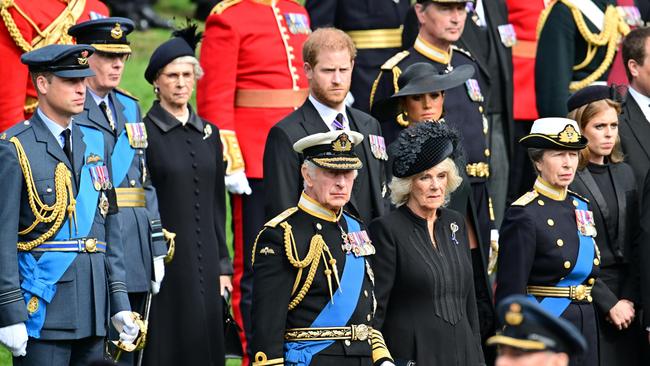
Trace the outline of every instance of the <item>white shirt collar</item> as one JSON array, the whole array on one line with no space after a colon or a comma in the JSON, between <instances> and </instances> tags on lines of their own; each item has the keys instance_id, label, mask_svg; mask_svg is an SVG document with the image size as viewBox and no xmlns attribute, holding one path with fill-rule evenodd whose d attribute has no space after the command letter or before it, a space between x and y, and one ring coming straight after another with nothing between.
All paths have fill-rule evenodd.
<instances>
[{"instance_id":1,"label":"white shirt collar","mask_svg":"<svg viewBox=\"0 0 650 366\"><path fill-rule=\"evenodd\" d=\"M310 94L308 98L314 106L317 111L329 130L331 131L335 130L332 124L335 120L337 114L341 113L343 116L343 120L344 130L348 131L350 130L349 121L344 105L342 111L338 111L330 107L323 104Z\"/></svg>"},{"instance_id":2,"label":"white shirt collar","mask_svg":"<svg viewBox=\"0 0 650 366\"><path fill-rule=\"evenodd\" d=\"M52 120L43 113L40 108L37 108L36 112L43 122L48 129L56 139L60 146L63 147L64 145L63 136L60 135L64 130L69 129L71 130L71 121L67 128L61 126Z\"/></svg>"},{"instance_id":3,"label":"white shirt collar","mask_svg":"<svg viewBox=\"0 0 650 366\"><path fill-rule=\"evenodd\" d=\"M631 85L628 89L628 92L636 102L638 104L646 119L646 120L650 122L650 97L644 95L635 90Z\"/></svg>"},{"instance_id":4,"label":"white shirt collar","mask_svg":"<svg viewBox=\"0 0 650 366\"><path fill-rule=\"evenodd\" d=\"M100 103L104 101L107 106L111 106L109 98L109 93L106 94L103 98L99 96L93 91L89 88L87 88L87 89L89 93L92 97L96 104L97 105L99 106Z\"/></svg>"}]
</instances>

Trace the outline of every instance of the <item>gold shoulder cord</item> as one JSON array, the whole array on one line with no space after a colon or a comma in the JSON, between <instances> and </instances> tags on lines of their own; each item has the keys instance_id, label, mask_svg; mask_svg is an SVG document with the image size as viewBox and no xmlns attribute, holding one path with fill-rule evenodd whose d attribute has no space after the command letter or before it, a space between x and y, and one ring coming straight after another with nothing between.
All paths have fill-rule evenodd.
<instances>
[{"instance_id":1,"label":"gold shoulder cord","mask_svg":"<svg viewBox=\"0 0 650 366\"><path fill-rule=\"evenodd\" d=\"M26 189L31 210L35 217L34 222L27 228L19 232L20 236L30 233L40 223L53 223L49 230L34 240L27 242L17 242L17 248L21 251L28 251L38 246L51 237L59 230L67 213L70 223L70 228L72 231L72 220L76 224L76 210L75 212L76 201L73 194L71 178L71 174L64 163L58 163L55 169L55 201L53 205L49 206L43 203L37 193L31 170L31 167L21 143L15 136L9 140L15 145L19 163L25 179Z\"/></svg>"},{"instance_id":2,"label":"gold shoulder cord","mask_svg":"<svg viewBox=\"0 0 650 366\"><path fill-rule=\"evenodd\" d=\"M337 282L340 288L340 282L338 276L338 271L336 265L336 261L332 256L325 242L320 234L315 234L311 240L309 250L305 258L301 261L298 257L298 253L293 234L291 225L287 222L283 222L279 225L284 229L284 244L287 257L292 266L298 268L298 273L292 291L292 295L295 293L302 276L303 269L310 266L305 282L296 295L289 304L288 310L292 310L301 302L311 286L317 270L321 257L323 258L325 269L325 274L327 277L331 298L333 295L331 277L333 271ZM326 252L330 259L326 260Z\"/></svg>"},{"instance_id":3,"label":"gold shoulder cord","mask_svg":"<svg viewBox=\"0 0 650 366\"><path fill-rule=\"evenodd\" d=\"M578 30L587 43L588 47L587 54L582 62L572 67L574 71L581 70L591 63L596 54L598 47L607 46L606 54L602 62L596 70L589 75L583 80L571 82L568 89L572 92L577 91L589 85L600 78L608 69L613 61L620 38L627 35L630 31L629 27L621 17L614 6L608 6L605 11L604 18L605 22L602 30L598 35L590 31L582 13L579 8L567 1L559 0L570 9ZM538 39L543 27L543 26L555 2L545 9L540 16L537 28L537 33Z\"/></svg>"}]
</instances>

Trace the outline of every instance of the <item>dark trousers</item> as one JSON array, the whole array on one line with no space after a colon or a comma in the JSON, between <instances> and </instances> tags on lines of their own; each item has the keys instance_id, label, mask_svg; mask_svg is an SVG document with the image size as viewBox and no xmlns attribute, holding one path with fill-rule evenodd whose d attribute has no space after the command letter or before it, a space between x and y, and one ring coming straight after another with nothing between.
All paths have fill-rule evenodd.
<instances>
[{"instance_id":1,"label":"dark trousers","mask_svg":"<svg viewBox=\"0 0 650 366\"><path fill-rule=\"evenodd\" d=\"M232 305L235 319L243 330L240 336L244 352L244 356L242 360L242 366L247 366L251 357L250 342L252 338L251 312L253 285L253 277L251 260L254 241L265 223L264 210L264 188L262 179L248 179L252 190L252 195L232 195L234 246L234 255L233 268L234 266Z\"/></svg>"},{"instance_id":2,"label":"dark trousers","mask_svg":"<svg viewBox=\"0 0 650 366\"><path fill-rule=\"evenodd\" d=\"M521 138L529 133L534 121L514 121L514 151L510 171L510 181L508 186L509 193L507 199L507 207L526 192L531 190L537 175L531 161L528 156L527 148L526 148L518 142Z\"/></svg>"},{"instance_id":3,"label":"dark trousers","mask_svg":"<svg viewBox=\"0 0 650 366\"><path fill-rule=\"evenodd\" d=\"M101 364L104 354L104 337L98 337L94 336L75 340L41 340L29 337L27 348L27 354L23 357L13 357L13 366L63 366L67 365L74 366L86 366L90 365L94 362Z\"/></svg>"}]
</instances>

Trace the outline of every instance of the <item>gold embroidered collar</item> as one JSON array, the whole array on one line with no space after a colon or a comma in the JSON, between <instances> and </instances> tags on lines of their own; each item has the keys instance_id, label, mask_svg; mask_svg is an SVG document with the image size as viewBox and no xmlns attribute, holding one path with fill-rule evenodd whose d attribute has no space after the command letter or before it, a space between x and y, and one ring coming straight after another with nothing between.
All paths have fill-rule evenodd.
<instances>
[{"instance_id":1,"label":"gold embroidered collar","mask_svg":"<svg viewBox=\"0 0 650 366\"><path fill-rule=\"evenodd\" d=\"M307 213L318 218L331 222L337 222L342 212L341 209L338 214L324 207L319 203L312 198L308 196L305 192L302 192L300 199L298 203L298 207Z\"/></svg>"},{"instance_id":2,"label":"gold embroidered collar","mask_svg":"<svg viewBox=\"0 0 650 366\"><path fill-rule=\"evenodd\" d=\"M446 65L450 63L452 54L451 46L448 52L436 47L419 36L418 36L414 44L413 48L426 57L436 62L441 63Z\"/></svg>"},{"instance_id":3,"label":"gold embroidered collar","mask_svg":"<svg viewBox=\"0 0 650 366\"><path fill-rule=\"evenodd\" d=\"M558 189L557 187L553 186L540 177L538 177L535 182L533 187L535 191L542 195L554 200L558 201L562 201L566 198L567 194L567 188Z\"/></svg>"}]
</instances>

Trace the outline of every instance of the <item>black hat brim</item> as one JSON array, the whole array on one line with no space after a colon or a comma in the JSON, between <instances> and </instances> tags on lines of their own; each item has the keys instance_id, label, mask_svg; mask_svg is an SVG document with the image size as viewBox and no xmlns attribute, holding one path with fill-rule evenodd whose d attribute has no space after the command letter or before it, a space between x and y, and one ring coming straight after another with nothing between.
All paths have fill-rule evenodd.
<instances>
[{"instance_id":1,"label":"black hat brim","mask_svg":"<svg viewBox=\"0 0 650 366\"><path fill-rule=\"evenodd\" d=\"M581 150L587 146L588 142L587 137L581 136L578 142L570 143L562 142L558 140L543 134L530 134L520 139L519 143L528 148L550 149L555 150Z\"/></svg>"},{"instance_id":2,"label":"black hat brim","mask_svg":"<svg viewBox=\"0 0 650 366\"><path fill-rule=\"evenodd\" d=\"M85 68L81 69L77 69L63 70L54 71L53 74L58 77L65 78L73 78L90 77L95 76L95 73L89 68Z\"/></svg>"},{"instance_id":3,"label":"black hat brim","mask_svg":"<svg viewBox=\"0 0 650 366\"><path fill-rule=\"evenodd\" d=\"M445 74L428 74L417 77L408 82L404 87L390 97L376 103L371 107L371 114L382 119L389 119L394 117L398 114L399 98L411 95L419 95L448 90L461 85L474 75L475 69L470 65L462 65L455 68L450 72Z\"/></svg>"}]
</instances>

